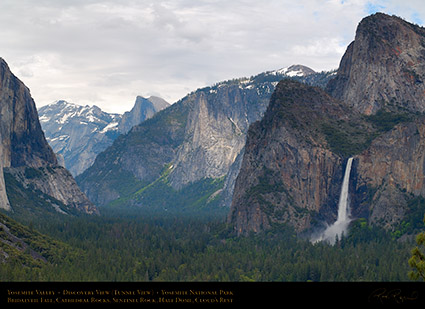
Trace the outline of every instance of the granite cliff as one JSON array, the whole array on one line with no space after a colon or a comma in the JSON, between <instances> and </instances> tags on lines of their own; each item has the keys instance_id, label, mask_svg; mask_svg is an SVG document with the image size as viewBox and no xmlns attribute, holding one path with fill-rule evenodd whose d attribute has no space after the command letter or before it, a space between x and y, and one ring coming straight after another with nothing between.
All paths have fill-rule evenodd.
<instances>
[{"instance_id":1,"label":"granite cliff","mask_svg":"<svg viewBox=\"0 0 425 309\"><path fill-rule=\"evenodd\" d=\"M412 111L425 112L425 29L407 22L399 17L378 13L363 19L358 25L354 41L348 47L341 61L336 77L328 84L327 89L333 96L340 99L366 115L374 114L383 107L397 106Z\"/></svg>"},{"instance_id":2,"label":"granite cliff","mask_svg":"<svg viewBox=\"0 0 425 309\"><path fill-rule=\"evenodd\" d=\"M388 230L393 230L404 221L409 222L409 215L418 216L419 220L413 224L420 225L425 210L421 201L425 194L425 185L424 181L425 175L425 116L418 116L412 121L398 124L392 129L374 140L369 148L355 157L355 172L353 176L353 186L352 190L353 202L353 216L368 218L370 223L378 225Z\"/></svg>"},{"instance_id":3,"label":"granite cliff","mask_svg":"<svg viewBox=\"0 0 425 309\"><path fill-rule=\"evenodd\" d=\"M38 111L42 128L46 136L47 141L57 155L61 155L64 160L64 166L74 175L78 175L90 166L93 162L96 155L110 145L119 134L117 128L120 115L106 113L96 106L82 106L62 100L56 102L42 107Z\"/></svg>"},{"instance_id":4,"label":"granite cliff","mask_svg":"<svg viewBox=\"0 0 425 309\"><path fill-rule=\"evenodd\" d=\"M289 224L300 233L312 228L312 222L320 216L329 219L336 217L338 197L343 170L344 155L352 151L356 151L368 144L370 137L375 131L371 124L364 120L361 115L338 100L333 98L321 89L285 79L277 87L271 99L270 104L263 118L249 127L241 169L237 178L229 218L238 234L246 234L251 231L258 232L269 228L275 224ZM339 134L356 135L356 140L341 140L342 144L334 142Z\"/></svg>"},{"instance_id":5,"label":"granite cliff","mask_svg":"<svg viewBox=\"0 0 425 309\"><path fill-rule=\"evenodd\" d=\"M259 94L257 87L245 88L237 84L220 84L216 89L207 89L203 91L197 91L193 96L193 104L188 112L184 135L184 141L180 146L173 162L174 169L170 174L170 183L174 188L179 189L188 184L206 178L216 178L225 177L230 167L245 144L245 137L250 123L261 117L267 105L272 88L265 88Z\"/></svg>"},{"instance_id":6,"label":"granite cliff","mask_svg":"<svg viewBox=\"0 0 425 309\"><path fill-rule=\"evenodd\" d=\"M366 18L359 23L354 42L349 45L334 79L329 82L326 88L328 94L318 89L295 83L281 82L276 89L263 119L251 125L249 129L241 169L237 178L229 220L239 235L263 231L277 224L291 225L298 233L306 233L335 221L344 165L348 157L354 158L351 172L349 194L352 219L365 218L369 224L379 226L398 235L411 232L413 228L421 226L425 211L424 162L424 103L422 77L425 73L423 62L425 35L424 29L396 17L378 13Z\"/></svg>"},{"instance_id":7,"label":"granite cliff","mask_svg":"<svg viewBox=\"0 0 425 309\"><path fill-rule=\"evenodd\" d=\"M354 41L350 44L342 59L335 79L328 84L327 90L332 94L365 115L380 133L367 149L355 156L352 193L352 216L368 218L370 224L374 224L389 230L400 230L400 225L420 225L424 212L423 208L424 186L423 151L424 137L423 133L425 105L425 86L423 82L425 77L425 29L395 16L378 13L365 18L359 23ZM420 218L414 223L412 217Z\"/></svg>"},{"instance_id":8,"label":"granite cliff","mask_svg":"<svg viewBox=\"0 0 425 309\"><path fill-rule=\"evenodd\" d=\"M158 97L152 96L148 98L137 96L135 103L133 107L129 112L125 112L122 116L119 122L118 127L118 133L123 134L128 133L133 126L137 125L146 120L152 117L156 113L168 107L170 104L163 99Z\"/></svg>"},{"instance_id":9,"label":"granite cliff","mask_svg":"<svg viewBox=\"0 0 425 309\"><path fill-rule=\"evenodd\" d=\"M166 109L156 114L150 119L133 128L125 135L121 136L107 149L97 157L94 165L76 179L90 199L99 205L105 205L113 201L117 204L170 208L176 201L176 196L187 190L191 192L185 195L195 198L192 202L182 203L188 206L192 203L199 205L215 201L222 195L230 196L233 191L234 177L240 166L234 162L243 149L249 124L261 118L268 105L270 97L276 85L281 79L289 77L324 86L334 72L317 73L303 66L298 65L283 69L262 73L253 77L236 79L218 83L212 86L196 90ZM231 170L231 179L226 176ZM156 190L157 194L153 196L152 190ZM158 195L164 197L159 202Z\"/></svg>"},{"instance_id":10,"label":"granite cliff","mask_svg":"<svg viewBox=\"0 0 425 309\"><path fill-rule=\"evenodd\" d=\"M10 202L7 189L10 184L5 180L4 175L12 176L14 180L18 181L25 190L36 190L66 205L86 213L97 213L96 208L79 189L75 181L69 172L60 166L54 153L46 140L38 119L37 111L29 90L10 70L5 61L0 58L0 132L1 140L0 151L1 155L0 166L0 193L1 197L0 208L13 211L14 205ZM19 202L31 204L31 201L24 201Z\"/></svg>"},{"instance_id":11,"label":"granite cliff","mask_svg":"<svg viewBox=\"0 0 425 309\"><path fill-rule=\"evenodd\" d=\"M92 165L97 155L111 145L116 138L121 134L125 134L134 126L153 116L157 112L167 107L169 104L161 98L155 97L145 98L138 96L131 111L125 112L123 115L119 114L108 113L95 106L83 106L61 100L45 106L41 107L38 111L42 128L46 136L46 139L57 155L63 157L64 165L75 177L80 174Z\"/></svg>"}]
</instances>

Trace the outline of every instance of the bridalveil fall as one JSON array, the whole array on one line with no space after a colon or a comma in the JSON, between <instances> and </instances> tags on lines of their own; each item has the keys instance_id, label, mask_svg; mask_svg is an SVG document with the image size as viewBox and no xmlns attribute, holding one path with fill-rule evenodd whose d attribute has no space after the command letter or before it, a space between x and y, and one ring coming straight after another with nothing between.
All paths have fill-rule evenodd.
<instances>
[{"instance_id":1,"label":"bridalveil fall","mask_svg":"<svg viewBox=\"0 0 425 309\"><path fill-rule=\"evenodd\" d=\"M350 175L353 157L348 159L343 180L339 201L338 208L338 216L336 221L331 225L326 228L317 238L313 239L313 242L327 241L334 245L337 235L339 239L346 231L351 220L349 210L349 195L348 195Z\"/></svg>"}]
</instances>

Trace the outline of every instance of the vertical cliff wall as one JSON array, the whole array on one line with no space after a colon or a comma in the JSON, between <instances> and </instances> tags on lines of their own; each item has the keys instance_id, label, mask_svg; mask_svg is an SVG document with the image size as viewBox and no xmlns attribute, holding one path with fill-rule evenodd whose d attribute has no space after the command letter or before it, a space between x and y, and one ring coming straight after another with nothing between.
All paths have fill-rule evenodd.
<instances>
[{"instance_id":1,"label":"vertical cliff wall","mask_svg":"<svg viewBox=\"0 0 425 309\"><path fill-rule=\"evenodd\" d=\"M0 197L1 201L0 206L5 209L11 209L7 196L3 172L7 171L16 176L21 170L36 171L28 174L20 173L23 176L16 178L26 187L30 182L42 192L53 197L67 205L71 205L84 212L91 213L97 212L95 207L80 190L72 177L67 170L59 167L56 157L45 138L39 122L36 107L29 90L17 77L13 75L5 61L0 58L0 135L1 139L0 150ZM33 177L42 174L47 177ZM38 171L43 168L43 173Z\"/></svg>"},{"instance_id":2,"label":"vertical cliff wall","mask_svg":"<svg viewBox=\"0 0 425 309\"><path fill-rule=\"evenodd\" d=\"M414 111L425 112L425 29L407 22L397 17L378 13L362 19L357 28L355 39L348 47L340 63L336 78L328 84L327 89L334 97L340 99L361 112L368 115L376 113L382 107L399 107Z\"/></svg>"},{"instance_id":3,"label":"vertical cliff wall","mask_svg":"<svg viewBox=\"0 0 425 309\"><path fill-rule=\"evenodd\" d=\"M367 150L356 156L355 186L353 190L353 208L355 217L368 217L371 223L378 225L390 230L402 221L410 211L408 205L410 200L419 196L425 196L425 119L422 115L414 121L397 125L391 130L375 139Z\"/></svg>"},{"instance_id":4,"label":"vertical cliff wall","mask_svg":"<svg viewBox=\"0 0 425 309\"><path fill-rule=\"evenodd\" d=\"M300 232L310 228L313 220L326 208L331 217L336 217L338 194L342 177L342 157L329 146L326 128L334 126L335 130L349 119L350 109L318 88L311 87L297 82L287 80L279 83L273 95L268 108L262 120L251 125L249 129L241 169L236 181L229 221L233 224L238 234L246 234L251 231L256 232L266 229L277 223L289 224Z\"/></svg>"},{"instance_id":5,"label":"vertical cliff wall","mask_svg":"<svg viewBox=\"0 0 425 309\"><path fill-rule=\"evenodd\" d=\"M330 96L312 88L282 81L276 89L264 118L250 127L240 173L237 179L229 221L233 224L237 233L242 234L264 230L278 223L288 224L300 232L308 230L313 224L321 221L330 224L336 220L336 201L342 183L341 168L346 158L354 156L349 191L352 218L367 218L369 223L390 230L399 229L403 221L408 222L414 216L421 222L425 211L421 202L425 195L424 151L425 141L424 129L425 95L425 29L396 17L378 13L365 18L359 24L354 42L349 45L334 79L329 82L326 89Z\"/></svg>"}]
</instances>

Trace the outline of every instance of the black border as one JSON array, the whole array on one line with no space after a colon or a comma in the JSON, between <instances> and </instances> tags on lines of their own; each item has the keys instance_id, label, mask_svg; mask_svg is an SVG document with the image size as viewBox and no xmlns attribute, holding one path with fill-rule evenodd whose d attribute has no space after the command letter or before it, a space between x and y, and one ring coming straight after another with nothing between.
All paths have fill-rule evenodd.
<instances>
[{"instance_id":1,"label":"black border","mask_svg":"<svg viewBox=\"0 0 425 309\"><path fill-rule=\"evenodd\" d=\"M250 282L238 283L226 282L94 282L0 282L0 307L7 308L17 305L42 306L86 305L104 307L111 304L124 305L151 306L197 305L220 306L262 305L284 306L288 304L295 305L326 305L331 304L350 305L414 305L425 304L425 282L357 282L353 283L339 282L308 282L304 283ZM109 293L97 293L102 290ZM43 295L38 292L42 291Z\"/></svg>"}]
</instances>

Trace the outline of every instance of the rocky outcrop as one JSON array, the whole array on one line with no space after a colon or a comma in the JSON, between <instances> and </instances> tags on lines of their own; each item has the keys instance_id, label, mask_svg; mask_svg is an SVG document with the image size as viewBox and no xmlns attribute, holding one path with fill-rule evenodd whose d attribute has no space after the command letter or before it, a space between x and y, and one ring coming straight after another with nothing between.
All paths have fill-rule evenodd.
<instances>
[{"instance_id":1,"label":"rocky outcrop","mask_svg":"<svg viewBox=\"0 0 425 309\"><path fill-rule=\"evenodd\" d=\"M98 210L87 198L78 186L69 171L62 167L57 165L52 165L35 169L27 167L10 168L4 169L22 184L25 189L32 190L37 190L61 202L69 208L76 209L81 212L89 214L98 214ZM65 210L55 207L60 212L66 213L66 208Z\"/></svg>"},{"instance_id":2,"label":"rocky outcrop","mask_svg":"<svg viewBox=\"0 0 425 309\"><path fill-rule=\"evenodd\" d=\"M7 171L12 174L17 173L23 169L29 169L37 174L44 170L49 170L49 176L38 181L36 187L40 191L55 198L84 212L91 213L98 212L95 207L79 189L69 172L59 166L55 155L45 138L39 122L34 102L27 87L15 76L11 72L5 61L0 58L0 130L1 142L0 149L1 159L0 163L2 171ZM1 208L13 210L13 205L8 204L3 173L0 173L1 181L0 194L2 199ZM24 172L22 177L16 179L24 184L31 180ZM24 203L31 204L29 200Z\"/></svg>"},{"instance_id":3,"label":"rocky outcrop","mask_svg":"<svg viewBox=\"0 0 425 309\"><path fill-rule=\"evenodd\" d=\"M112 146L99 155L93 166L76 179L87 195L100 206L119 198L127 202L135 199L132 195L151 183L163 177L164 170L166 170L167 185L171 186L173 190L181 190L202 181L209 179L221 180L227 177L230 170L240 166L233 164L243 149L249 124L261 118L268 105L271 94L279 81L289 77L301 80L308 77L310 83L323 82L331 77L330 73L316 73L310 69L300 66L262 73L253 77L236 79L218 83L212 86L196 90L166 109L156 114L155 116L130 130L128 134L117 139ZM216 191L214 196L204 198L204 191L199 193L205 201L215 200L219 194L229 196L233 190L234 181L227 181L225 191ZM304 77L304 72L308 72L308 76ZM169 204L174 204L171 197Z\"/></svg>"},{"instance_id":4,"label":"rocky outcrop","mask_svg":"<svg viewBox=\"0 0 425 309\"><path fill-rule=\"evenodd\" d=\"M323 124L331 125L347 121L352 111L340 102L332 98L323 91L297 82L287 80L279 83L262 120L251 125L248 132L244 155L240 172L236 180L229 220L234 226L238 234L246 234L252 231L257 232L270 228L273 224L280 223L289 224L299 232L309 229L313 219L325 206L335 210L338 198L337 189L342 178L342 158L330 149Z\"/></svg>"},{"instance_id":5,"label":"rocky outcrop","mask_svg":"<svg viewBox=\"0 0 425 309\"><path fill-rule=\"evenodd\" d=\"M349 45L341 61L336 78L328 84L327 89L334 97L340 99L361 112L368 115L376 113L381 107L397 107L412 111L425 112L425 29L407 22L397 17L378 13L365 18L359 23L354 41Z\"/></svg>"},{"instance_id":6,"label":"rocky outcrop","mask_svg":"<svg viewBox=\"0 0 425 309\"><path fill-rule=\"evenodd\" d=\"M58 155L62 156L66 168L75 176L81 173L92 164L97 154L109 146L119 134L117 129L121 116L117 114L110 114L103 111L98 106L82 106L62 100L56 102L42 107L38 110L43 131L49 144Z\"/></svg>"},{"instance_id":7,"label":"rocky outcrop","mask_svg":"<svg viewBox=\"0 0 425 309\"><path fill-rule=\"evenodd\" d=\"M135 103L131 111L125 112L122 116L118 126L118 131L122 134L128 133L128 132L133 126L137 125L146 120L150 118L156 113L168 107L170 104L163 99L158 97L152 96L146 99L140 96L137 96Z\"/></svg>"},{"instance_id":8,"label":"rocky outcrop","mask_svg":"<svg viewBox=\"0 0 425 309\"><path fill-rule=\"evenodd\" d=\"M51 104L44 106L39 109L40 121L48 142L55 152L59 155L63 157L64 165L75 177L80 174L92 165L97 155L111 145L116 138L121 134L125 134L134 126L153 116L157 112L165 108L170 105L164 100L157 97L151 97L147 99L138 96L132 110L123 114L113 114L102 111L98 106L83 106L61 100Z\"/></svg>"},{"instance_id":9,"label":"rocky outcrop","mask_svg":"<svg viewBox=\"0 0 425 309\"><path fill-rule=\"evenodd\" d=\"M43 166L47 164L57 164L55 155L47 143L40 125L37 112L29 91L21 81L12 74L9 68L4 60L0 58L0 99L1 103L0 110L1 117L0 128L2 140L2 150L3 155L1 161L4 167L30 166L35 168Z\"/></svg>"},{"instance_id":10,"label":"rocky outcrop","mask_svg":"<svg viewBox=\"0 0 425 309\"><path fill-rule=\"evenodd\" d=\"M10 211L11 209L10 203L7 195L4 176L3 166L0 163L0 208Z\"/></svg>"},{"instance_id":11,"label":"rocky outcrop","mask_svg":"<svg viewBox=\"0 0 425 309\"><path fill-rule=\"evenodd\" d=\"M369 119L387 131L373 141L368 149L356 157L352 192L353 212L354 217L367 217L371 224L375 224L390 230L395 228L409 214L409 201L416 197L424 196L423 181L424 177L423 164L423 118L416 115L425 112L425 29L394 16L378 13L363 19L358 26L355 39L348 47L342 59L335 79L329 82L327 89L332 95L343 100L357 110L367 115L373 115ZM397 118L399 123L391 131L391 121Z\"/></svg>"},{"instance_id":12,"label":"rocky outcrop","mask_svg":"<svg viewBox=\"0 0 425 309\"><path fill-rule=\"evenodd\" d=\"M173 170L170 174L170 183L175 189L180 189L186 185L207 178L218 178L225 177L225 184L222 194L222 205L230 207L236 177L238 173L242 159L247 132L250 124L261 119L269 103L270 98L278 82L285 77L313 84L329 79L332 73L317 73L308 67L300 65L294 65L289 67L274 71L262 73L253 77L219 83L217 85L196 91L190 98L194 101L189 111L184 134L185 138L173 162ZM239 156L240 160L236 161Z\"/></svg>"},{"instance_id":13,"label":"rocky outcrop","mask_svg":"<svg viewBox=\"0 0 425 309\"><path fill-rule=\"evenodd\" d=\"M153 117L132 128L128 134L119 136L112 145L98 155L93 165L83 173L76 177L77 182L90 199L97 205L104 205L116 199L132 194L145 185L156 180L161 174L165 165L170 163L175 157L184 137L185 122L188 111L188 101L176 103L158 113Z\"/></svg>"},{"instance_id":14,"label":"rocky outcrop","mask_svg":"<svg viewBox=\"0 0 425 309\"><path fill-rule=\"evenodd\" d=\"M425 176L425 117L413 115L387 131L380 131L376 118L364 117L343 103L331 97L319 89L288 81L282 81L276 89L263 119L250 126L240 173L237 177L229 220L239 235L263 231L277 224L287 224L300 233L316 228L323 223L329 224L335 221L337 214L337 204L341 188L345 159L349 156L354 156L354 161L350 182L351 213L353 218L368 218L370 223L391 230L401 223L409 212L409 201L418 196L425 196L424 180ZM340 148L343 139L338 139L337 145L332 145L341 127L346 134L343 138L353 141L358 138L361 131L365 135L355 144Z\"/></svg>"},{"instance_id":15,"label":"rocky outcrop","mask_svg":"<svg viewBox=\"0 0 425 309\"><path fill-rule=\"evenodd\" d=\"M421 116L414 121L397 125L390 131L375 139L367 150L355 157L356 162L355 185L353 189L353 214L357 217L361 216L368 217L371 223L381 226L387 229L391 229L403 220L408 210L408 199L419 196L425 196L425 117Z\"/></svg>"},{"instance_id":16,"label":"rocky outcrop","mask_svg":"<svg viewBox=\"0 0 425 309\"><path fill-rule=\"evenodd\" d=\"M223 207L228 207L229 209L232 203L233 195L237 177L241 168L242 162L244 156L245 150L245 146L244 146L239 153L232 165L231 165L227 174L223 185L223 189L221 195L221 201L220 205Z\"/></svg>"},{"instance_id":17,"label":"rocky outcrop","mask_svg":"<svg viewBox=\"0 0 425 309\"><path fill-rule=\"evenodd\" d=\"M325 95L318 89L286 82L281 82L276 89L264 118L249 128L241 170L237 178L229 220L239 235L262 231L280 223L292 226L298 232L305 232L320 222L333 223L336 218L336 206L341 185L343 165L347 157L354 157L350 180L349 197L352 218L366 218L370 224L401 233L406 232L409 227L422 224L425 192L424 183L425 110L424 91L425 30L396 17L378 13L363 19L357 30L355 40L347 49L335 78L329 82L326 89L333 97Z\"/></svg>"},{"instance_id":18,"label":"rocky outcrop","mask_svg":"<svg viewBox=\"0 0 425 309\"><path fill-rule=\"evenodd\" d=\"M185 138L173 162L174 168L170 175L170 182L173 187L179 189L188 184L206 178L216 178L225 177L233 163L245 144L246 133L251 122L261 117L268 103L268 95L259 96L256 88L244 89L237 85L223 85L216 90L198 91L194 96L193 105L188 114L185 130Z\"/></svg>"}]
</instances>

